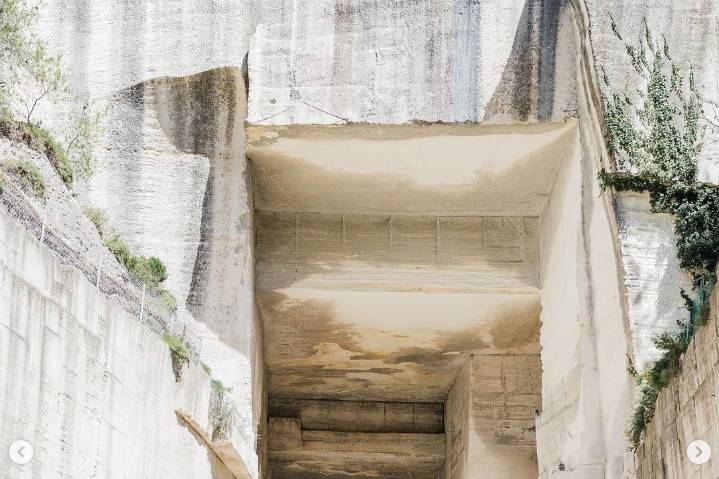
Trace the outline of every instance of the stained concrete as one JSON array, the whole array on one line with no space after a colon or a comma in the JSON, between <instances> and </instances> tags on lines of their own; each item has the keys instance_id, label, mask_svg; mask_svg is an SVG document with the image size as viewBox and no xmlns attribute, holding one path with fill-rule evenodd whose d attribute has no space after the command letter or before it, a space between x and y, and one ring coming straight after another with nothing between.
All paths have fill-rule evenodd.
<instances>
[{"instance_id":1,"label":"stained concrete","mask_svg":"<svg viewBox=\"0 0 719 479\"><path fill-rule=\"evenodd\" d=\"M386 477L401 479L435 479L440 471L445 458L444 434L386 433L356 433L321 431L303 431L299 420L284 418L270 418L270 429L271 438L269 454L271 477L275 479L312 479L317 477L332 479Z\"/></svg>"},{"instance_id":2,"label":"stained concrete","mask_svg":"<svg viewBox=\"0 0 719 479\"><path fill-rule=\"evenodd\" d=\"M541 408L541 368L539 355L473 354L468 358L460 371L447 399L445 410L447 455L444 477L453 478L483 477L494 478L536 478L538 474L536 451L535 418Z\"/></svg>"},{"instance_id":3,"label":"stained concrete","mask_svg":"<svg viewBox=\"0 0 719 479\"><path fill-rule=\"evenodd\" d=\"M74 89L98 98L154 77L192 74L225 65L246 66L250 74L250 117L254 123L407 123L414 120L512 122L581 117L582 166L576 190L565 201L582 207L572 211L566 238L542 235L543 241L558 245L554 259L539 270L562 272L541 288L547 321L542 331L545 361L543 392L547 408L540 423L540 472L545 477L582 473L586 477L622 477L623 423L632 397L626 374L627 345L640 345L625 322L623 269L617 267L618 258L639 259L610 247L616 239L610 202L600 196L595 181L597 166L607 166L597 116L600 83L588 81L604 67L615 85L622 85L632 70L611 30L607 13L611 13L627 38L635 36L642 17L647 17L657 32L666 33L680 62L693 61L706 98L717 99L711 82L716 72L716 2L659 0L628 2L620 0L403 2L350 4L346 2L233 1L85 2L53 0L42 10L41 32L51 40L51 49L64 52ZM173 160L193 167L170 169L165 162L139 176L132 161L117 182L122 191L133 191L134 185L166 184L161 203L168 211L183 210L181 215L168 214L161 227L199 238L200 201L186 192L206 183L207 163L192 165L194 158L179 151L164 156L154 141L158 127L139 129L136 136L113 136L116 145L125 145L128 158L138 158L136 150L147 154L147 159ZM657 280L665 290L676 289L674 273L655 275L651 268L635 270L627 284L639 312L650 310L653 299L644 304L639 286L654 289ZM124 222L138 215L144 228L153 221L150 207L129 197L130 209L114 218ZM177 265L195 257L195 245L183 239L165 244ZM712 157L718 143L711 137L701 167L703 178L717 179ZM118 112L115 119L137 120L133 109ZM153 247L147 236L138 236L137 245ZM430 235L424 236L425 256L430 257ZM571 331L571 344L562 339L562 330ZM148 189L138 188L135 197L141 199ZM577 470L558 471L559 463ZM220 341L211 349L223 355ZM257 347L249 357L261 357ZM237 370L250 371L247 363Z\"/></svg>"},{"instance_id":4,"label":"stained concrete","mask_svg":"<svg viewBox=\"0 0 719 479\"><path fill-rule=\"evenodd\" d=\"M719 442L719 403L716 398L719 391L719 316L719 296L715 290L710 300L710 317L707 324L699 328L681 362L681 371L659 395L653 422L647 427L646 434L634 458L635 474L638 479L665 479L683 477L716 477L719 473L719 463L715 456ZM712 457L707 463L700 465L692 463L685 452L691 442L701 439L707 442L712 449Z\"/></svg>"},{"instance_id":5,"label":"stained concrete","mask_svg":"<svg viewBox=\"0 0 719 479\"><path fill-rule=\"evenodd\" d=\"M419 125L377 127L357 126L317 127L250 127L248 153L253 167L257 234L257 296L263 319L270 395L303 398L409 401L443 401L467 351L530 353L537 351L539 306L537 266L539 255L538 214L544 207L559 168L575 137L573 121L565 124L506 127ZM521 199L516 191L534 192ZM490 184L507 185L499 189L486 188Z\"/></svg>"},{"instance_id":6,"label":"stained concrete","mask_svg":"<svg viewBox=\"0 0 719 479\"><path fill-rule=\"evenodd\" d=\"M430 214L452 216L506 216L519 215L536 216L542 211L560 164L571 141L576 123L570 120L564 123L502 126L456 125L381 125L248 127L248 155L252 162L257 209L265 211L286 211L301 210L324 213L401 214Z\"/></svg>"},{"instance_id":7,"label":"stained concrete","mask_svg":"<svg viewBox=\"0 0 719 479\"><path fill-rule=\"evenodd\" d=\"M184 367L181 383L176 381L169 350L161 337L142 324L121 305L103 294L79 271L63 264L19 224L14 222L4 213L0 213L0 382L0 458L0 476L4 479L23 479L60 477L77 478L102 477L109 478L148 477L231 479L235 477L207 444L174 413L180 408L198 424L199 429L207 430L210 379L198 364ZM12 442L18 439L25 439L34 446L34 459L26 466L14 465L6 452Z\"/></svg>"}]
</instances>

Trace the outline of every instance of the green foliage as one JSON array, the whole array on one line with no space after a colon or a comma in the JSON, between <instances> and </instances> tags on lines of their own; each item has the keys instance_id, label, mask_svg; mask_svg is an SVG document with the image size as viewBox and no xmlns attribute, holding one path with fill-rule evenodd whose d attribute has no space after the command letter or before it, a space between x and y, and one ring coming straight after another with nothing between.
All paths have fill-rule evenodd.
<instances>
[{"instance_id":1,"label":"green foliage","mask_svg":"<svg viewBox=\"0 0 719 479\"><path fill-rule=\"evenodd\" d=\"M697 299L692 301L684 291L681 291L690 315L688 320L679 322L679 331L675 333L666 332L653 339L653 343L662 354L660 358L647 368L640 372L631 367L629 372L635 380L639 390L638 398L633 410L627 433L632 445L637 448L647 425L653 420L656 401L660 391L669 385L671 381L681 370L681 356L685 353L698 326L704 325L708 317L709 305L709 297L714 285L712 281L701 283L697 288Z\"/></svg>"},{"instance_id":2,"label":"green foliage","mask_svg":"<svg viewBox=\"0 0 719 479\"><path fill-rule=\"evenodd\" d=\"M23 103L25 121L30 124L34 111L41 100L57 95L67 93L66 82L61 67L60 57L49 54L46 43L32 32L38 13L38 7L29 7L25 0L0 0L0 62L4 67L3 81L0 85L0 106L6 115L10 115L17 103Z\"/></svg>"},{"instance_id":3,"label":"green foliage","mask_svg":"<svg viewBox=\"0 0 719 479\"><path fill-rule=\"evenodd\" d=\"M46 155L64 183L71 189L75 176L73 167L64 148L56 141L48 131L35 124L25 123L23 125L28 137L28 145Z\"/></svg>"},{"instance_id":4,"label":"green foliage","mask_svg":"<svg viewBox=\"0 0 719 479\"><path fill-rule=\"evenodd\" d=\"M106 213L102 209L91 207L86 207L84 210L86 216L93 224L101 237L105 237L105 235L109 232L108 227L108 218Z\"/></svg>"},{"instance_id":5,"label":"green foliage","mask_svg":"<svg viewBox=\"0 0 719 479\"><path fill-rule=\"evenodd\" d=\"M187 362L190 360L190 352L188 348L182 340L182 339L170 333L166 333L163 335L163 339L168 346L173 356L182 361Z\"/></svg>"},{"instance_id":6,"label":"green foliage","mask_svg":"<svg viewBox=\"0 0 719 479\"><path fill-rule=\"evenodd\" d=\"M227 393L231 392L231 388L225 387L223 383L216 379L211 379L212 394L210 398L210 404L208 414L212 428L212 440L215 441L226 439L229 437L232 427L233 405L229 397L225 397Z\"/></svg>"},{"instance_id":7,"label":"green foliage","mask_svg":"<svg viewBox=\"0 0 719 479\"><path fill-rule=\"evenodd\" d=\"M177 301L173 294L168 290L164 288L160 288L159 292L160 294L160 298L167 308L171 313L175 313L177 310Z\"/></svg>"},{"instance_id":8,"label":"green foliage","mask_svg":"<svg viewBox=\"0 0 719 479\"><path fill-rule=\"evenodd\" d=\"M6 118L0 118L0 135L12 141L23 143L33 150L46 156L51 164L55 169L64 183L70 188L74 180L74 171L72 165L64 148L58 143L54 139L51 134L38 125L25 123Z\"/></svg>"},{"instance_id":9,"label":"green foliage","mask_svg":"<svg viewBox=\"0 0 719 479\"><path fill-rule=\"evenodd\" d=\"M232 391L232 387L226 387L221 381L216 379L212 379L211 382L211 386L214 392L221 396Z\"/></svg>"},{"instance_id":10,"label":"green foliage","mask_svg":"<svg viewBox=\"0 0 719 479\"><path fill-rule=\"evenodd\" d=\"M635 94L613 92L605 101L605 122L609 149L619 167L617 172L600 171L599 180L603 189L610 187L618 191L648 192L652 211L674 214L674 231L677 238L678 257L681 267L692 275L697 298L692 300L685 291L680 291L690 314L689 319L679 323L679 333L664 333L653 340L662 356L644 371L629 370L638 385L639 395L627 431L633 446L638 446L646 426L653 419L656 400L660 391L667 386L680 370L680 358L687 348L697 328L707 318L709 293L714 286L719 249L719 187L697 182L698 156L702 148L703 136L700 125L702 102L696 87L692 67L685 73L673 60L665 38L661 45L655 42L645 21L643 34L636 44L626 44L626 51L639 79L639 86ZM616 36L622 39L612 21Z\"/></svg>"},{"instance_id":11,"label":"green foliage","mask_svg":"<svg viewBox=\"0 0 719 479\"><path fill-rule=\"evenodd\" d=\"M126 267L129 272L150 286L157 287L167 278L167 272L164 264L158 257L146 257L132 252L128 244L120 237L118 233L114 232L109 234L105 238L105 243L108 248L116 257L121 264Z\"/></svg>"},{"instance_id":12,"label":"green foliage","mask_svg":"<svg viewBox=\"0 0 719 479\"><path fill-rule=\"evenodd\" d=\"M0 119L12 120L17 117L22 117L29 130L28 134L37 138L51 154L48 155L66 184L70 187L75 177L87 178L94 172L95 164L92 154L92 138L97 134L103 112L90 102L80 102L70 94L62 67L61 58L49 52L46 42L32 32L38 13L38 7L29 7L26 0L0 0L0 65L4 65L0 84ZM40 127L33 117L37 107L42 101L64 101L63 108L55 111L63 111L63 117L57 119L57 124L65 125L61 134L65 149Z\"/></svg>"},{"instance_id":13,"label":"green foliage","mask_svg":"<svg viewBox=\"0 0 719 479\"><path fill-rule=\"evenodd\" d=\"M68 124L72 126L66 131L66 137L67 151L78 177L85 179L91 177L98 165L96 160L93 155L93 144L92 140L100 133L100 127L105 110L100 109L91 102L84 102L80 108L74 110L69 113Z\"/></svg>"},{"instance_id":14,"label":"green foliage","mask_svg":"<svg viewBox=\"0 0 719 479\"><path fill-rule=\"evenodd\" d=\"M0 166L5 172L17 178L24 189L32 191L38 198L45 198L46 188L41 170L34 163L27 161L7 160L1 163Z\"/></svg>"},{"instance_id":15,"label":"green foliage","mask_svg":"<svg viewBox=\"0 0 719 479\"><path fill-rule=\"evenodd\" d=\"M719 250L719 187L704 183L663 182L653 178L621 173L609 173L603 170L598 177L603 188L611 187L618 191L629 191L648 192L652 211L674 214L674 232L677 238L677 254L681 267L690 273L696 285L703 279L714 280Z\"/></svg>"},{"instance_id":16,"label":"green foliage","mask_svg":"<svg viewBox=\"0 0 719 479\"><path fill-rule=\"evenodd\" d=\"M609 149L621 169L645 177L650 177L662 182L692 183L696 180L697 170L696 158L701 149L703 135L700 129L701 100L695 84L693 71L690 66L688 75L683 75L681 70L671 58L669 48L665 39L663 45L655 44L649 28L645 24L644 35L639 37L637 45L626 45L632 64L639 77L641 86L634 94L615 92L605 99L605 121Z\"/></svg>"},{"instance_id":17,"label":"green foliage","mask_svg":"<svg viewBox=\"0 0 719 479\"><path fill-rule=\"evenodd\" d=\"M201 361L201 365L206 374L210 375L210 377L212 373L211 369L206 363L202 362Z\"/></svg>"},{"instance_id":18,"label":"green foliage","mask_svg":"<svg viewBox=\"0 0 719 479\"><path fill-rule=\"evenodd\" d=\"M160 286L167 278L167 270L163 262L157 257L147 257L134 253L118 233L111 230L108 226L108 218L104 211L96 208L89 207L85 209L85 214L96 227L105 244L123 266L134 276L156 290L160 299L171 313L175 313L177 309L177 301L170 291Z\"/></svg>"},{"instance_id":19,"label":"green foliage","mask_svg":"<svg viewBox=\"0 0 719 479\"><path fill-rule=\"evenodd\" d=\"M182 371L184 366L189 363L191 354L189 349L181 338L170 333L164 333L163 339L170 349L171 355L173 372L177 383L181 381Z\"/></svg>"}]
</instances>

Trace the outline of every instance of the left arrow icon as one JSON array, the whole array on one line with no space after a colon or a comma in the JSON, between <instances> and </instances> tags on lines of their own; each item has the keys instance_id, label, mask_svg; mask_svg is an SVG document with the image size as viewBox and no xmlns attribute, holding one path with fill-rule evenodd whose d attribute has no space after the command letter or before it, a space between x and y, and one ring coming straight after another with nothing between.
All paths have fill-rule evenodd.
<instances>
[{"instance_id":1,"label":"left arrow icon","mask_svg":"<svg viewBox=\"0 0 719 479\"><path fill-rule=\"evenodd\" d=\"M22 440L16 440L10 445L9 452L9 457L12 462L19 465L23 465L28 463L32 459L33 455L33 448L31 444L26 441Z\"/></svg>"}]
</instances>

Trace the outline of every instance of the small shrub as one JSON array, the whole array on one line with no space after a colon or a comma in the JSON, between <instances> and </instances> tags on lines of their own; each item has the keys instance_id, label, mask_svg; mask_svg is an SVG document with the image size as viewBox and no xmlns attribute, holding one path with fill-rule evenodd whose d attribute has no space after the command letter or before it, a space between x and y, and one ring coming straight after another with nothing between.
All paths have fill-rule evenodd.
<instances>
[{"instance_id":1,"label":"small shrub","mask_svg":"<svg viewBox=\"0 0 719 479\"><path fill-rule=\"evenodd\" d=\"M0 118L0 135L11 140L25 144L33 150L46 156L61 178L66 185L71 189L74 179L74 171L71 163L64 148L55 141L51 134L36 124L19 122L8 118Z\"/></svg>"},{"instance_id":2,"label":"small shrub","mask_svg":"<svg viewBox=\"0 0 719 479\"><path fill-rule=\"evenodd\" d=\"M202 362L201 361L201 365L203 369L207 374L211 376L212 372L211 369L206 363Z\"/></svg>"},{"instance_id":3,"label":"small shrub","mask_svg":"<svg viewBox=\"0 0 719 479\"><path fill-rule=\"evenodd\" d=\"M86 216L93 224L96 228L101 237L105 237L105 236L108 231L107 224L108 226L108 218L105 212L98 208L91 207L87 207L84 211Z\"/></svg>"},{"instance_id":4,"label":"small shrub","mask_svg":"<svg viewBox=\"0 0 719 479\"><path fill-rule=\"evenodd\" d=\"M132 261L133 256L127 243L116 233L112 233L105 239L105 243L109 250L115 255L119 262L129 270L133 260Z\"/></svg>"},{"instance_id":5,"label":"small shrub","mask_svg":"<svg viewBox=\"0 0 719 479\"><path fill-rule=\"evenodd\" d=\"M141 261L140 262L144 271L145 269L147 279L151 282L156 285L161 283L166 280L167 276L166 268L163 262L159 258L155 257L150 257Z\"/></svg>"},{"instance_id":6,"label":"small shrub","mask_svg":"<svg viewBox=\"0 0 719 479\"><path fill-rule=\"evenodd\" d=\"M170 333L164 333L163 339L170 349L172 362L173 371L176 381L180 383L183 368L185 364L188 364L190 359L190 351L182 339Z\"/></svg>"},{"instance_id":7,"label":"small shrub","mask_svg":"<svg viewBox=\"0 0 719 479\"><path fill-rule=\"evenodd\" d=\"M214 391L218 394L223 395L232 391L232 387L226 387L221 381L216 379L212 379L211 382L211 386L213 390Z\"/></svg>"},{"instance_id":8,"label":"small shrub","mask_svg":"<svg viewBox=\"0 0 719 479\"><path fill-rule=\"evenodd\" d=\"M212 428L212 441L225 440L229 438L232 428L232 419L234 408L231 400L225 395L232 390L224 386L222 382L213 378L211 381L212 393L210 397L210 401L208 414Z\"/></svg>"},{"instance_id":9,"label":"small shrub","mask_svg":"<svg viewBox=\"0 0 719 479\"><path fill-rule=\"evenodd\" d=\"M8 160L1 164L3 170L13 176L17 177L23 189L32 191L38 198L45 198L46 192L46 188L41 170L33 163L29 161Z\"/></svg>"},{"instance_id":10,"label":"small shrub","mask_svg":"<svg viewBox=\"0 0 719 479\"><path fill-rule=\"evenodd\" d=\"M168 346L171 352L179 358L188 362L190 358L190 352L188 348L181 338L177 336L170 333L166 333L163 335L163 339Z\"/></svg>"},{"instance_id":11,"label":"small shrub","mask_svg":"<svg viewBox=\"0 0 719 479\"><path fill-rule=\"evenodd\" d=\"M126 267L130 273L150 286L157 287L167 278L166 265L157 257L147 257L140 255L134 253L126 242L115 232L105 237L105 243L108 248L116 257L121 264ZM174 305L173 306L176 310L176 303L173 298Z\"/></svg>"},{"instance_id":12,"label":"small shrub","mask_svg":"<svg viewBox=\"0 0 719 479\"><path fill-rule=\"evenodd\" d=\"M167 308L171 313L175 313L177 310L177 301L173 294L168 290L164 288L160 288L160 298Z\"/></svg>"},{"instance_id":13,"label":"small shrub","mask_svg":"<svg viewBox=\"0 0 719 479\"><path fill-rule=\"evenodd\" d=\"M23 125L29 137L28 144L33 143L40 147L33 148L43 153L47 156L50 162L68 188L71 188L74 180L74 170L65 150L52 136L48 131L33 123L25 123Z\"/></svg>"}]
</instances>

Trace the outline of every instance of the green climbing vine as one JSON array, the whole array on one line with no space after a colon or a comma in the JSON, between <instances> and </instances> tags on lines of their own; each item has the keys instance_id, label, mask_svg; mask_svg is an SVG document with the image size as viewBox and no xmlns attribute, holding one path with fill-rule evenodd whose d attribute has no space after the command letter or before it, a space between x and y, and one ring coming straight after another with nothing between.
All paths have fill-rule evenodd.
<instances>
[{"instance_id":1,"label":"green climbing vine","mask_svg":"<svg viewBox=\"0 0 719 479\"><path fill-rule=\"evenodd\" d=\"M653 339L662 356L644 370L629 369L639 388L639 396L630 419L627 434L634 447L638 447L646 427L653 419L656 399L659 393L679 371L681 355L685 352L696 329L707 319L709 295L716 281L716 270L719 253L719 193L718 186L698 182L698 156L702 149L704 138L701 119L703 102L697 87L692 66L683 69L673 60L666 38L655 39L645 19L642 31L636 43L625 42L611 18L614 34L623 43L637 78L636 88L613 92L604 98L607 144L617 166L616 171L603 170L598 174L602 189L612 188L616 191L648 192L652 211L673 214L676 239L677 253L680 264L693 278L695 299L681 291L689 312L687 320L679 322L678 333L665 333ZM610 88L607 72L603 75L606 86Z\"/></svg>"}]
</instances>

